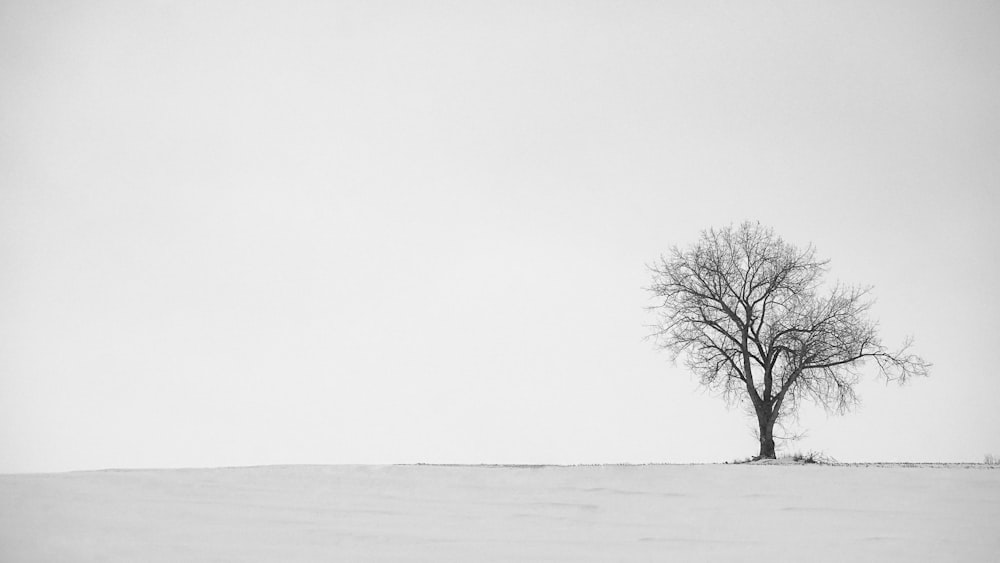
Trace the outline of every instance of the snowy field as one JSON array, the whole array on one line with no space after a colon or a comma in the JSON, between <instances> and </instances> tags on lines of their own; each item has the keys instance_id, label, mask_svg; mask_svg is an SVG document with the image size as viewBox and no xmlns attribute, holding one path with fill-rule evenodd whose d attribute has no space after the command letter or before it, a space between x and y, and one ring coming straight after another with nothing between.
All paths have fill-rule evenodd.
<instances>
[{"instance_id":1,"label":"snowy field","mask_svg":"<svg viewBox=\"0 0 1000 563\"><path fill-rule=\"evenodd\" d=\"M0 562L93 562L492 561L847 561L1000 561L1000 470L977 466L652 465L642 466L517 467L419 466L285 466L246 468L171 470L120 470L56 474L0 476Z\"/></svg>"}]
</instances>

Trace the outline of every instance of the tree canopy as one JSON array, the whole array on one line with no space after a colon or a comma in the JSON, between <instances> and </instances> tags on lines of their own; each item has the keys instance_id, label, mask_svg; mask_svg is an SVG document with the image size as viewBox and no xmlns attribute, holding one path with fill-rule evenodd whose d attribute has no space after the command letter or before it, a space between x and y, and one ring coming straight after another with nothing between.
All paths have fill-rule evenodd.
<instances>
[{"instance_id":1,"label":"tree canopy","mask_svg":"<svg viewBox=\"0 0 1000 563\"><path fill-rule=\"evenodd\" d=\"M654 280L649 289L656 300L657 321L652 332L659 346L684 359L703 385L722 393L730 402L748 400L758 418L761 446L760 457L774 457L773 427L782 415L793 412L805 398L833 412L845 412L858 402L855 389L866 363L874 363L880 376L901 382L927 374L930 364L910 351L912 340L891 351L879 337L877 323L867 317L873 303L870 287L823 284L828 262L817 258L813 246L799 248L782 240L772 230L757 223L746 222L738 226L705 230L695 244L685 248L674 247L650 268Z\"/></svg>"}]
</instances>

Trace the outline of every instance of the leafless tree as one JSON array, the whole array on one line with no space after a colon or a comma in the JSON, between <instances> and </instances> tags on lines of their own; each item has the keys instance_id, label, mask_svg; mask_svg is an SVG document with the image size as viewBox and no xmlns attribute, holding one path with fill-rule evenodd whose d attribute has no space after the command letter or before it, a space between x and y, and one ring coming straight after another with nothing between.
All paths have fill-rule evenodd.
<instances>
[{"instance_id":1,"label":"leafless tree","mask_svg":"<svg viewBox=\"0 0 1000 563\"><path fill-rule=\"evenodd\" d=\"M823 286L827 262L816 258L812 245L800 250L758 223L748 223L704 231L697 243L686 249L675 247L650 268L654 277L650 289L656 300L657 321L652 335L661 347L684 359L703 385L719 392L732 402L749 402L756 417L760 444L759 458L775 458L774 426L783 415L794 413L803 399L811 400L831 411L846 412L858 401L854 390L866 360L875 365L879 374L889 380L905 381L911 377L926 375L931 364L909 352L911 339L895 352L887 349L879 338L877 324L867 318L873 302L869 287Z\"/></svg>"}]
</instances>

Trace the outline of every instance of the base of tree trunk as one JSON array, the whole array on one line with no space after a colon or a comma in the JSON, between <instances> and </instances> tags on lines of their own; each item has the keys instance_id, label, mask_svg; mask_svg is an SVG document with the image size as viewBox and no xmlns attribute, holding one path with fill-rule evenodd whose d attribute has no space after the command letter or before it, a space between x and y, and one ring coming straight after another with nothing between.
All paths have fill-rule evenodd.
<instances>
[{"instance_id":1,"label":"base of tree trunk","mask_svg":"<svg viewBox=\"0 0 1000 563\"><path fill-rule=\"evenodd\" d=\"M776 453L775 442L773 436L773 423L769 421L761 423L759 438L759 453L756 459L776 459Z\"/></svg>"}]
</instances>

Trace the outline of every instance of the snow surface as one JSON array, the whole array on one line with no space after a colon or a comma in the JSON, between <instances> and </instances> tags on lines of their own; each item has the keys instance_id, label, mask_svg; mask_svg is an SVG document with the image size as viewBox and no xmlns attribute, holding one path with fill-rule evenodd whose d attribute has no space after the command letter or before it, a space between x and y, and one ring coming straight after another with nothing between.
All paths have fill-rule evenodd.
<instances>
[{"instance_id":1,"label":"snow surface","mask_svg":"<svg viewBox=\"0 0 1000 563\"><path fill-rule=\"evenodd\" d=\"M116 470L57 474L0 476L0 562L353 561L793 561L1000 561L1000 471L981 466L826 466L780 465L683 465L539 467L494 466L283 466L244 468L164 470Z\"/></svg>"}]
</instances>

